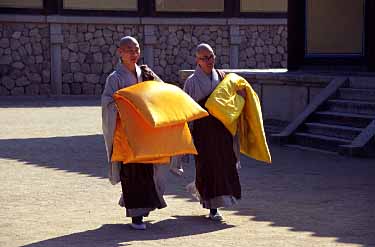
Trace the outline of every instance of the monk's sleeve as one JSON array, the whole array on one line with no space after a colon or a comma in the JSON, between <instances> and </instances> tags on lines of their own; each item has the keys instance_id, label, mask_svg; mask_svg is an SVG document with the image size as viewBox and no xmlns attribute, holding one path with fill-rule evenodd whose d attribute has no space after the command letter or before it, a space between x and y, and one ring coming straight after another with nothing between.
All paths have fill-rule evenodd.
<instances>
[{"instance_id":1,"label":"monk's sleeve","mask_svg":"<svg viewBox=\"0 0 375 247\"><path fill-rule=\"evenodd\" d=\"M190 162L190 157L194 158L192 157L194 156L187 154L183 155L179 155L172 158L170 169L172 173L173 173L180 176L183 174L183 167L189 164ZM194 95L193 85L193 81L189 78L185 81L184 85L183 90L190 96L194 99L193 95ZM193 121L192 121L188 123L188 126L191 133L193 129Z\"/></svg>"},{"instance_id":2,"label":"monk's sleeve","mask_svg":"<svg viewBox=\"0 0 375 247\"><path fill-rule=\"evenodd\" d=\"M115 76L111 75L107 78L103 93L101 98L102 116L102 127L106 148L108 160L109 162L111 159L112 151L113 137L116 123L117 111L113 97L113 95L118 89L118 85L119 85L118 81Z\"/></svg>"}]
</instances>

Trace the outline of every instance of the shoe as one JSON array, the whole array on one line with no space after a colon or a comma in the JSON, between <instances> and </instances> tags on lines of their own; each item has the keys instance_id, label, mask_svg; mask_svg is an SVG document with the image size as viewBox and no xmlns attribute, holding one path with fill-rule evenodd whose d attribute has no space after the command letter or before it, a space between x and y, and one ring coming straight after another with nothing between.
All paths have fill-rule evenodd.
<instances>
[{"instance_id":1,"label":"shoe","mask_svg":"<svg viewBox=\"0 0 375 247\"><path fill-rule=\"evenodd\" d=\"M211 214L210 212L209 216L209 220L210 219L214 221L222 221L223 219L222 215L218 212L214 213L216 214Z\"/></svg>"},{"instance_id":2,"label":"shoe","mask_svg":"<svg viewBox=\"0 0 375 247\"><path fill-rule=\"evenodd\" d=\"M131 228L132 228L136 230L146 230L146 224L144 223L137 224L133 223L130 224Z\"/></svg>"}]
</instances>

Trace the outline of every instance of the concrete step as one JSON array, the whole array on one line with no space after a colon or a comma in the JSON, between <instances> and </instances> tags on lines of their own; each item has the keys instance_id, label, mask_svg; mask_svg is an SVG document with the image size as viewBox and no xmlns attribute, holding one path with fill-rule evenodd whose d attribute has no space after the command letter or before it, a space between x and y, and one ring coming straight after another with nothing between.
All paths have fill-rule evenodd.
<instances>
[{"instance_id":1,"label":"concrete step","mask_svg":"<svg viewBox=\"0 0 375 247\"><path fill-rule=\"evenodd\" d=\"M317 112L316 112L310 117L311 121L326 124L330 124L344 126L348 126L356 128L363 128L367 127L370 123L371 121L375 119L375 115L371 116L369 115L357 114L349 113L345 113L329 111L319 111Z\"/></svg>"},{"instance_id":2,"label":"concrete step","mask_svg":"<svg viewBox=\"0 0 375 247\"><path fill-rule=\"evenodd\" d=\"M351 88L368 89L375 89L375 77L351 77L349 81L349 87Z\"/></svg>"},{"instance_id":3,"label":"concrete step","mask_svg":"<svg viewBox=\"0 0 375 247\"><path fill-rule=\"evenodd\" d=\"M337 155L338 153L336 152L324 150L310 147L304 146L293 144L289 144L284 146L290 148L294 149L298 149L306 151L318 152L328 154L333 154Z\"/></svg>"},{"instance_id":4,"label":"concrete step","mask_svg":"<svg viewBox=\"0 0 375 247\"><path fill-rule=\"evenodd\" d=\"M339 146L342 145L347 145L351 143L351 141L345 139L333 137L329 137L321 135L312 134L300 132L298 132L293 135L293 144L295 144L308 147L325 150L333 152L338 152L339 150Z\"/></svg>"},{"instance_id":5,"label":"concrete step","mask_svg":"<svg viewBox=\"0 0 375 247\"><path fill-rule=\"evenodd\" d=\"M375 103L375 89L364 89L344 88L340 88L338 91L338 97L339 99L348 100L355 100L370 101L374 101Z\"/></svg>"},{"instance_id":6,"label":"concrete step","mask_svg":"<svg viewBox=\"0 0 375 247\"><path fill-rule=\"evenodd\" d=\"M368 115L375 115L375 102L367 101L348 100L332 99L333 100L328 100L325 105L328 109L328 110L333 111L347 113L363 114Z\"/></svg>"},{"instance_id":7,"label":"concrete step","mask_svg":"<svg viewBox=\"0 0 375 247\"><path fill-rule=\"evenodd\" d=\"M357 128L345 126L335 125L331 124L315 123L305 123L305 130L307 133L321 135L332 137L343 138L341 139L351 140L351 141L360 134L363 129L361 128Z\"/></svg>"}]
</instances>

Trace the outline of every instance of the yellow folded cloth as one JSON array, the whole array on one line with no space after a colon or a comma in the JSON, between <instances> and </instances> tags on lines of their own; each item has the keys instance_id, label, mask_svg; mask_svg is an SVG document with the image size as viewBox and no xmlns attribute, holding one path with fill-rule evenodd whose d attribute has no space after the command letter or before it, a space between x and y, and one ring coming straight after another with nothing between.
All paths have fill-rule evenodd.
<instances>
[{"instance_id":1,"label":"yellow folded cloth","mask_svg":"<svg viewBox=\"0 0 375 247\"><path fill-rule=\"evenodd\" d=\"M171 84L154 81L147 81L119 90L115 94L115 99L120 97L125 98L131 103L145 120L153 127L163 127L189 121L208 116L208 113L187 94L183 90L176 86Z\"/></svg>"},{"instance_id":2,"label":"yellow folded cloth","mask_svg":"<svg viewBox=\"0 0 375 247\"><path fill-rule=\"evenodd\" d=\"M258 96L249 83L242 77L233 73L228 73L215 89L209 97L205 105L211 115L212 115L222 122L227 129L234 135L237 132L239 136L241 153L258 160L271 163L271 157L265 135L262 116L261 107ZM237 94L237 90L245 89L246 95L246 99Z\"/></svg>"},{"instance_id":3,"label":"yellow folded cloth","mask_svg":"<svg viewBox=\"0 0 375 247\"><path fill-rule=\"evenodd\" d=\"M114 96L119 115L117 119L113 146L112 161L119 161L125 163L168 163L171 156L186 154L197 154L189 129L186 122L209 114L196 103L184 92L180 89L176 90L175 86L164 83L150 81L140 83L130 87L117 91Z\"/></svg>"}]
</instances>

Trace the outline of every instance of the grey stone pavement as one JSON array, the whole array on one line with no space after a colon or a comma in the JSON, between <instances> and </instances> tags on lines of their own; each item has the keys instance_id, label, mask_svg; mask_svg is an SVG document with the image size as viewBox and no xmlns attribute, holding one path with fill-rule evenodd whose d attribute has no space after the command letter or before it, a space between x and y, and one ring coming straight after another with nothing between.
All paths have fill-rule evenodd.
<instances>
[{"instance_id":1,"label":"grey stone pavement","mask_svg":"<svg viewBox=\"0 0 375 247\"><path fill-rule=\"evenodd\" d=\"M221 210L226 221L222 223L209 221L205 216L207 212L185 191L184 186L195 178L193 164L187 167L183 178L175 177L167 172L167 208L154 211L147 219L148 230L144 231L133 231L128 227L129 219L124 216L124 210L116 204L121 191L120 186L113 186L107 181L104 143L102 139L99 101L93 98L31 99L26 98L10 99L0 99L0 246L50 247L55 246L162 246L295 246L375 246L375 159L355 158L270 146L274 164L268 165L243 157L240 173L243 198L235 207Z\"/></svg>"}]
</instances>

